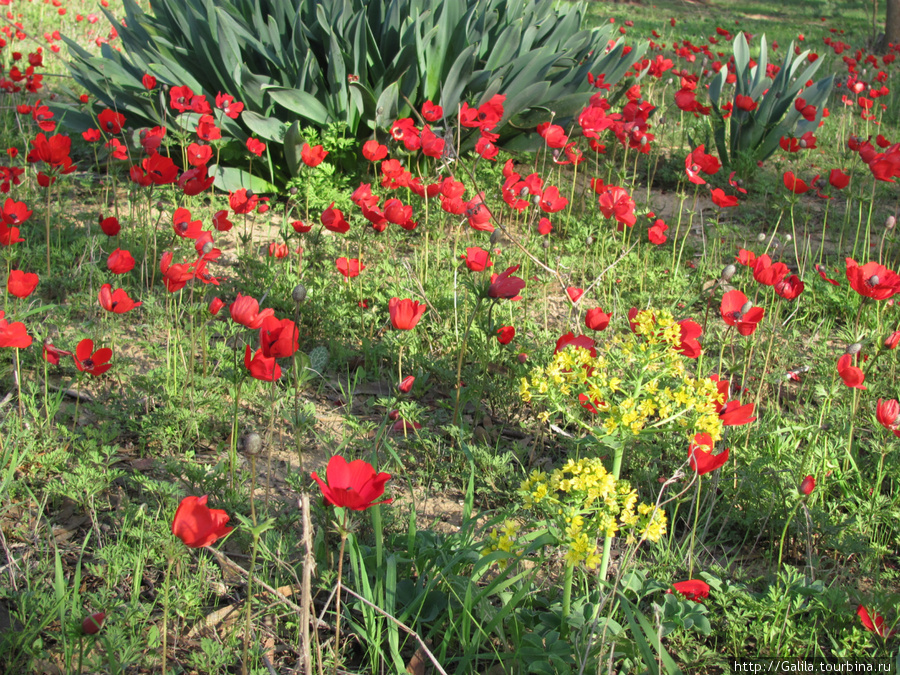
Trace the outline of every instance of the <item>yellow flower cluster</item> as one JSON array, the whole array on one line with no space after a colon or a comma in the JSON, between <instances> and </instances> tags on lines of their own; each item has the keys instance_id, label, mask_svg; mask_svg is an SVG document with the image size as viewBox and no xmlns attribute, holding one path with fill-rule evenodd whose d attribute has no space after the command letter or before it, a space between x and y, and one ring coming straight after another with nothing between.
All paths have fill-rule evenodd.
<instances>
[{"instance_id":1,"label":"yellow flower cluster","mask_svg":"<svg viewBox=\"0 0 900 675\"><path fill-rule=\"evenodd\" d=\"M539 416L545 422L556 412L594 432L636 436L647 430L683 429L689 438L698 433L709 433L714 442L722 437L722 425L715 406L724 402L715 382L708 378L695 379L685 368L685 357L679 353L681 328L669 312L662 310L644 310L634 317L634 332L619 336L596 348L596 357L588 349L568 347L556 354L546 367L536 369L520 381L520 395L524 401L538 401L548 406Z\"/></svg>"},{"instance_id":2,"label":"yellow flower cluster","mask_svg":"<svg viewBox=\"0 0 900 675\"><path fill-rule=\"evenodd\" d=\"M515 555L519 555L521 551L516 547L520 525L512 520L506 520L501 526L493 529L489 534L489 541L482 551L482 555L487 555L496 551L503 551Z\"/></svg>"},{"instance_id":3,"label":"yellow flower cluster","mask_svg":"<svg viewBox=\"0 0 900 675\"><path fill-rule=\"evenodd\" d=\"M637 528L641 537L656 542L666 529L666 515L652 505L638 503L638 496L627 481L617 480L605 468L598 458L567 460L565 465L549 474L536 470L520 485L519 494L526 508L539 511L557 523L559 540L567 546L566 562L573 565L583 563L590 568L596 567L602 561L598 551L598 538L602 536L614 536L622 529L630 530Z\"/></svg>"}]
</instances>

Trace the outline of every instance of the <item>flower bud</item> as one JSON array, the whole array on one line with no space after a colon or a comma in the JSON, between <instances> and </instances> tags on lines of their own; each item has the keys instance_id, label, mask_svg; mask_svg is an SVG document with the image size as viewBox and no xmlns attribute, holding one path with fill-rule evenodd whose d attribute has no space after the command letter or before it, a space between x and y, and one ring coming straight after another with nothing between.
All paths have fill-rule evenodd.
<instances>
[{"instance_id":1,"label":"flower bud","mask_svg":"<svg viewBox=\"0 0 900 675\"><path fill-rule=\"evenodd\" d=\"M891 215L892 216L888 216L885 222L885 228L889 230L893 230L896 224L896 220L895 216Z\"/></svg>"},{"instance_id":2,"label":"flower bud","mask_svg":"<svg viewBox=\"0 0 900 675\"><path fill-rule=\"evenodd\" d=\"M742 316L743 315L747 314L753 307L753 303L752 302L748 300L741 308L740 312Z\"/></svg>"},{"instance_id":3,"label":"flower bud","mask_svg":"<svg viewBox=\"0 0 900 675\"><path fill-rule=\"evenodd\" d=\"M518 353L518 358L519 362L523 364L527 361L528 357L526 353L520 353L519 355Z\"/></svg>"},{"instance_id":4,"label":"flower bud","mask_svg":"<svg viewBox=\"0 0 900 675\"><path fill-rule=\"evenodd\" d=\"M764 242L766 238L766 234L764 233L759 233L757 236L757 241L760 242Z\"/></svg>"},{"instance_id":5,"label":"flower bud","mask_svg":"<svg viewBox=\"0 0 900 675\"><path fill-rule=\"evenodd\" d=\"M411 390L415 381L415 376L406 376L401 382L398 387L399 391L404 394L408 394Z\"/></svg>"},{"instance_id":6,"label":"flower bud","mask_svg":"<svg viewBox=\"0 0 900 675\"><path fill-rule=\"evenodd\" d=\"M495 246L499 241L502 235L501 231L499 229L495 229L492 233L490 237L490 243Z\"/></svg>"},{"instance_id":7,"label":"flower bud","mask_svg":"<svg viewBox=\"0 0 900 675\"><path fill-rule=\"evenodd\" d=\"M298 189L296 186L290 188L289 193L292 196L296 196L298 193Z\"/></svg>"},{"instance_id":8,"label":"flower bud","mask_svg":"<svg viewBox=\"0 0 900 675\"><path fill-rule=\"evenodd\" d=\"M594 242L594 238L592 236L588 236L586 239L586 244L587 246L591 246Z\"/></svg>"},{"instance_id":9,"label":"flower bud","mask_svg":"<svg viewBox=\"0 0 900 675\"><path fill-rule=\"evenodd\" d=\"M202 252L204 255L208 254L213 250L213 246L212 242L205 242L202 248Z\"/></svg>"},{"instance_id":10,"label":"flower bud","mask_svg":"<svg viewBox=\"0 0 900 675\"><path fill-rule=\"evenodd\" d=\"M733 264L728 264L722 271L720 279L724 282L728 282L732 279L736 272L736 266Z\"/></svg>"},{"instance_id":11,"label":"flower bud","mask_svg":"<svg viewBox=\"0 0 900 675\"><path fill-rule=\"evenodd\" d=\"M800 493L806 496L810 495L814 489L816 484L816 481L814 477L808 474L802 481L799 487Z\"/></svg>"},{"instance_id":12,"label":"flower bud","mask_svg":"<svg viewBox=\"0 0 900 675\"><path fill-rule=\"evenodd\" d=\"M848 354L854 355L860 352L862 348L862 343L856 342L847 346L845 353Z\"/></svg>"},{"instance_id":13,"label":"flower bud","mask_svg":"<svg viewBox=\"0 0 900 675\"><path fill-rule=\"evenodd\" d=\"M242 453L249 457L258 455L260 453L262 446L262 441L260 436L255 432L250 432L241 437L241 449Z\"/></svg>"},{"instance_id":14,"label":"flower bud","mask_svg":"<svg viewBox=\"0 0 900 675\"><path fill-rule=\"evenodd\" d=\"M99 612L91 615L84 619L82 626L82 633L89 635L94 635L99 632L105 619L105 613Z\"/></svg>"},{"instance_id":15,"label":"flower bud","mask_svg":"<svg viewBox=\"0 0 900 675\"><path fill-rule=\"evenodd\" d=\"M292 292L292 298L296 304L300 304L306 299L307 295L307 290L303 284L297 284L294 288Z\"/></svg>"}]
</instances>

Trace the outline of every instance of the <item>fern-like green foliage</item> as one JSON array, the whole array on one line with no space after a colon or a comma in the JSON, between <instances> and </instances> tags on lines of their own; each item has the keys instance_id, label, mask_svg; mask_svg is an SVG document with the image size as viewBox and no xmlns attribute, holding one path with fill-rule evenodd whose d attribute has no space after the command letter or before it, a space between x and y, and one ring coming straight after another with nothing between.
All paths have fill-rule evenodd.
<instances>
[{"instance_id":1,"label":"fern-like green foliage","mask_svg":"<svg viewBox=\"0 0 900 675\"><path fill-rule=\"evenodd\" d=\"M121 53L103 44L101 55L95 57L69 40L73 76L100 104L123 112L131 126L174 124L167 100L147 95L140 78L147 72L169 86L186 85L212 102L218 92L232 95L246 106L238 121L218 118L224 133L242 143L252 134L269 142L272 179L282 184L297 172L302 126L343 122L361 140L407 116L427 99L440 104L448 116L453 116L462 102L479 105L498 93L506 95L500 133L504 142L555 114L557 121L575 115L591 96L586 74L604 75L607 83L616 83L646 50L646 43L627 51L621 40L611 40L613 26L584 31L581 27L586 6L545 0L265 0L152 0L147 14L131 0L124 0L125 26L115 23L123 46Z\"/></svg>"},{"instance_id":2,"label":"fern-like green foliage","mask_svg":"<svg viewBox=\"0 0 900 675\"><path fill-rule=\"evenodd\" d=\"M751 68L749 46L744 33L738 33L733 42L736 82L731 98L732 112L730 118L724 119L720 105L728 73L724 66L709 84L709 95L714 113L711 117L716 145L723 163L733 163L740 159L753 162L765 160L778 148L781 137L798 137L817 128L824 110L823 105L832 89L833 75L819 80L807 87L821 64L820 58L809 63L808 50L796 55L792 42L774 79L767 76L768 64L768 48L765 35L761 36L759 62ZM793 104L800 95L807 104L817 108L815 120L807 121ZM756 109L749 111L740 109L737 102L738 95L750 97L757 105Z\"/></svg>"}]
</instances>

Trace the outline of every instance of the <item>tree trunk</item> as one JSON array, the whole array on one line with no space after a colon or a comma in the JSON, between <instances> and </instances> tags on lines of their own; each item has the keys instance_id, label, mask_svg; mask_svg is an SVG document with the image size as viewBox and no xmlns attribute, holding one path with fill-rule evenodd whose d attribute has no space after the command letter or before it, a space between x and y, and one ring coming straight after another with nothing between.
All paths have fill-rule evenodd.
<instances>
[{"instance_id":1,"label":"tree trunk","mask_svg":"<svg viewBox=\"0 0 900 675\"><path fill-rule=\"evenodd\" d=\"M885 32L882 44L882 51L888 51L888 44L900 44L900 0L886 0L886 13Z\"/></svg>"}]
</instances>

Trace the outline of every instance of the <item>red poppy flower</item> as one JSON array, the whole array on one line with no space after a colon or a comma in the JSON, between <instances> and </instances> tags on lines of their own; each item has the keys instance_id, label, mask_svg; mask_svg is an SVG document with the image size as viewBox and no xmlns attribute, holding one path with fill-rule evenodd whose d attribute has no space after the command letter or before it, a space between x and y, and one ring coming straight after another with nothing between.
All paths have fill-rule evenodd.
<instances>
[{"instance_id":1,"label":"red poppy flower","mask_svg":"<svg viewBox=\"0 0 900 675\"><path fill-rule=\"evenodd\" d=\"M798 489L800 493L806 496L809 496L815 488L816 482L815 478L811 475L807 475L800 484Z\"/></svg>"},{"instance_id":2,"label":"red poppy flower","mask_svg":"<svg viewBox=\"0 0 900 675\"><path fill-rule=\"evenodd\" d=\"M96 635L101 629L106 615L102 612L98 612L88 616L83 620L82 627L82 633L89 635Z\"/></svg>"},{"instance_id":3,"label":"red poppy flower","mask_svg":"<svg viewBox=\"0 0 900 675\"><path fill-rule=\"evenodd\" d=\"M123 289L117 289L113 292L111 284L108 283L101 286L99 293L99 300L101 307L107 311L119 314L125 313L141 305L142 302L134 302Z\"/></svg>"},{"instance_id":4,"label":"red poppy flower","mask_svg":"<svg viewBox=\"0 0 900 675\"><path fill-rule=\"evenodd\" d=\"M755 279L760 283L764 285L770 286L774 285L787 275L789 270L785 264L780 262L773 263L768 255L763 255L755 259L753 266L753 274Z\"/></svg>"},{"instance_id":5,"label":"red poppy flower","mask_svg":"<svg viewBox=\"0 0 900 675\"><path fill-rule=\"evenodd\" d=\"M336 455L331 458L326 469L327 483L321 480L315 471L310 476L318 483L325 499L330 505L362 511L379 504L392 503L392 499L374 501L383 496L386 482L391 478L390 474L376 472L373 466L362 460L355 460L348 463L343 457Z\"/></svg>"},{"instance_id":6,"label":"red poppy flower","mask_svg":"<svg viewBox=\"0 0 900 675\"><path fill-rule=\"evenodd\" d=\"M176 86L178 87L173 87L169 90L170 96L170 104L172 108L179 112L186 112L190 107L190 102L194 95L193 91L187 86Z\"/></svg>"},{"instance_id":7,"label":"red poppy flower","mask_svg":"<svg viewBox=\"0 0 900 675\"><path fill-rule=\"evenodd\" d=\"M263 381L271 382L278 379L281 375L281 370L274 357L269 357L264 354L262 349L256 350L251 359L251 349L248 343L245 350L245 357L244 361L245 367L253 378Z\"/></svg>"},{"instance_id":8,"label":"red poppy flower","mask_svg":"<svg viewBox=\"0 0 900 675\"><path fill-rule=\"evenodd\" d=\"M722 452L716 455L711 454L714 448L714 444L710 435L706 433L696 434L693 441L689 447L689 463L692 469L702 475L713 471L723 466L728 459L729 455L729 449L727 448Z\"/></svg>"},{"instance_id":9,"label":"red poppy flower","mask_svg":"<svg viewBox=\"0 0 900 675\"><path fill-rule=\"evenodd\" d=\"M389 300L389 310L391 322L395 329L400 330L411 330L416 326L420 319L427 309L426 305L410 299L401 299L394 297Z\"/></svg>"},{"instance_id":10,"label":"red poppy flower","mask_svg":"<svg viewBox=\"0 0 900 675\"><path fill-rule=\"evenodd\" d=\"M895 399L884 400L878 399L876 410L876 417L878 422L889 431L900 437L900 428L898 428L898 416L900 416L900 403Z\"/></svg>"},{"instance_id":11,"label":"red poppy flower","mask_svg":"<svg viewBox=\"0 0 900 675\"><path fill-rule=\"evenodd\" d=\"M797 178L792 171L784 172L783 179L784 184L787 189L795 194L804 194L809 191L810 187L808 184L801 179Z\"/></svg>"},{"instance_id":12,"label":"red poppy flower","mask_svg":"<svg viewBox=\"0 0 900 675\"><path fill-rule=\"evenodd\" d=\"M581 335L575 336L573 332L568 332L562 336L557 340L554 353L558 353L567 347L571 346L573 347L587 349L590 353L592 357L596 357L597 353L595 347L596 343L593 339L585 335Z\"/></svg>"},{"instance_id":13,"label":"red poppy flower","mask_svg":"<svg viewBox=\"0 0 900 675\"><path fill-rule=\"evenodd\" d=\"M497 339L500 344L503 345L509 344L513 339L515 335L515 328L512 326L504 326L497 330Z\"/></svg>"},{"instance_id":14,"label":"red poppy flower","mask_svg":"<svg viewBox=\"0 0 900 675\"><path fill-rule=\"evenodd\" d=\"M874 611L870 614L869 610L864 605L858 605L857 613L865 629L878 635L883 638L890 637L897 633L897 630L890 630L885 625L885 621L884 617Z\"/></svg>"},{"instance_id":15,"label":"red poppy flower","mask_svg":"<svg viewBox=\"0 0 900 675\"><path fill-rule=\"evenodd\" d=\"M213 316L218 315L219 311L226 305L219 297L214 297L210 302L208 310Z\"/></svg>"},{"instance_id":16,"label":"red poppy flower","mask_svg":"<svg viewBox=\"0 0 900 675\"><path fill-rule=\"evenodd\" d=\"M42 356L45 361L53 365L59 365L61 357L66 356L71 356L74 354L68 351L59 349L54 346L50 338L46 338L42 347Z\"/></svg>"},{"instance_id":17,"label":"red poppy flower","mask_svg":"<svg viewBox=\"0 0 900 675\"><path fill-rule=\"evenodd\" d=\"M860 295L878 300L883 300L891 297L900 291L900 277L894 272L876 262L869 262L861 266L851 258L846 258L846 276L852 288Z\"/></svg>"},{"instance_id":18,"label":"red poppy flower","mask_svg":"<svg viewBox=\"0 0 900 675\"><path fill-rule=\"evenodd\" d=\"M736 172L734 171L730 173L728 180L729 185L734 188L738 191L743 194L747 194L748 191L742 187L743 183L742 179L735 179Z\"/></svg>"},{"instance_id":19,"label":"red poppy flower","mask_svg":"<svg viewBox=\"0 0 900 675\"><path fill-rule=\"evenodd\" d=\"M589 309L585 316L585 323L588 328L595 331L601 331L607 328L611 319L611 315L604 312L600 307Z\"/></svg>"},{"instance_id":20,"label":"red poppy flower","mask_svg":"<svg viewBox=\"0 0 900 675\"><path fill-rule=\"evenodd\" d=\"M864 390L868 388L862 384L865 379L863 371L859 368L853 365L853 354L844 353L839 359L837 365L838 373L845 385L851 388L855 388Z\"/></svg>"},{"instance_id":21,"label":"red poppy flower","mask_svg":"<svg viewBox=\"0 0 900 675\"><path fill-rule=\"evenodd\" d=\"M491 223L491 213L484 201L484 192L481 192L472 199L464 204L466 207L465 214L470 225L473 229L493 233L494 227Z\"/></svg>"},{"instance_id":22,"label":"red poppy flower","mask_svg":"<svg viewBox=\"0 0 900 675\"><path fill-rule=\"evenodd\" d=\"M559 195L559 189L555 186L551 186L544 190L540 199L539 205L542 210L547 213L555 213L565 208L569 204L568 199Z\"/></svg>"},{"instance_id":23,"label":"red poppy flower","mask_svg":"<svg viewBox=\"0 0 900 675\"><path fill-rule=\"evenodd\" d=\"M898 344L900 344L900 330L894 332L885 339L884 344L885 348L892 350L897 348Z\"/></svg>"},{"instance_id":24,"label":"red poppy flower","mask_svg":"<svg viewBox=\"0 0 900 675\"><path fill-rule=\"evenodd\" d=\"M669 228L662 219L657 219L648 231L648 240L655 245L661 245L666 242L667 238L665 231Z\"/></svg>"},{"instance_id":25,"label":"red poppy flower","mask_svg":"<svg viewBox=\"0 0 900 675\"><path fill-rule=\"evenodd\" d=\"M673 589L690 601L698 601L708 597L710 590L710 586L704 581L695 579L674 583Z\"/></svg>"},{"instance_id":26,"label":"red poppy flower","mask_svg":"<svg viewBox=\"0 0 900 675\"><path fill-rule=\"evenodd\" d=\"M110 109L106 109L99 114L98 119L98 127L109 134L116 135L121 132L125 123L125 116Z\"/></svg>"},{"instance_id":27,"label":"red poppy flower","mask_svg":"<svg viewBox=\"0 0 900 675\"><path fill-rule=\"evenodd\" d=\"M499 274L492 274L491 281L488 291L488 296L492 298L498 298L514 300L522 299L519 293L525 286L526 282L522 279L511 275L519 269L520 265L517 264L508 268L503 272Z\"/></svg>"},{"instance_id":28,"label":"red poppy flower","mask_svg":"<svg viewBox=\"0 0 900 675\"><path fill-rule=\"evenodd\" d=\"M16 202L11 198L7 198L0 213L0 218L5 225L18 225L24 223L32 215L33 211L29 209L24 202Z\"/></svg>"},{"instance_id":29,"label":"red poppy flower","mask_svg":"<svg viewBox=\"0 0 900 675\"><path fill-rule=\"evenodd\" d=\"M758 323L764 318L764 309L752 306L745 295L740 290L734 290L724 293L720 309L721 315L726 324L736 327L737 331L743 336L749 336L756 330Z\"/></svg>"},{"instance_id":30,"label":"red poppy flower","mask_svg":"<svg viewBox=\"0 0 900 675\"><path fill-rule=\"evenodd\" d=\"M847 187L850 181L850 176L844 173L839 169L831 169L829 176L829 183L837 189L843 189Z\"/></svg>"},{"instance_id":31,"label":"red poppy flower","mask_svg":"<svg viewBox=\"0 0 900 675\"><path fill-rule=\"evenodd\" d=\"M26 298L34 291L39 282L39 278L37 274L23 272L19 270L11 270L8 276L7 289L10 294L19 298Z\"/></svg>"},{"instance_id":32,"label":"red poppy flower","mask_svg":"<svg viewBox=\"0 0 900 675\"><path fill-rule=\"evenodd\" d=\"M470 271L479 272L493 265L491 261L489 252L478 247L467 247L465 255L461 256Z\"/></svg>"},{"instance_id":33,"label":"red poppy flower","mask_svg":"<svg viewBox=\"0 0 900 675\"><path fill-rule=\"evenodd\" d=\"M323 212L320 219L324 227L331 231L342 234L347 232L350 228L349 224L345 219L343 213L338 209L334 207L334 202L332 202L330 207Z\"/></svg>"},{"instance_id":34,"label":"red poppy flower","mask_svg":"<svg viewBox=\"0 0 900 675\"><path fill-rule=\"evenodd\" d=\"M231 532L233 528L226 525L230 518L224 510L206 507L208 496L201 497L189 496L182 500L176 512L171 527L172 533L180 539L187 546L193 548L200 548L209 546L222 537Z\"/></svg>"},{"instance_id":35,"label":"red poppy flower","mask_svg":"<svg viewBox=\"0 0 900 675\"><path fill-rule=\"evenodd\" d=\"M753 100L750 96L738 94L735 98L735 103L738 109L746 111L751 111L755 110L758 106L757 102Z\"/></svg>"},{"instance_id":36,"label":"red poppy flower","mask_svg":"<svg viewBox=\"0 0 900 675\"><path fill-rule=\"evenodd\" d=\"M754 266L756 260L756 256L753 252L743 249L739 249L738 254L735 259L737 263L746 266Z\"/></svg>"},{"instance_id":37,"label":"red poppy flower","mask_svg":"<svg viewBox=\"0 0 900 675\"><path fill-rule=\"evenodd\" d=\"M230 307L230 313L233 321L253 330L259 329L263 322L266 318L274 315L274 309L268 308L264 310L260 311L258 302L253 298L249 296L243 296L239 293L237 297Z\"/></svg>"},{"instance_id":38,"label":"red poppy flower","mask_svg":"<svg viewBox=\"0 0 900 675\"><path fill-rule=\"evenodd\" d=\"M257 156L261 157L266 148L266 144L262 142L255 138L247 138L246 145L248 151Z\"/></svg>"},{"instance_id":39,"label":"red poppy flower","mask_svg":"<svg viewBox=\"0 0 900 675\"><path fill-rule=\"evenodd\" d=\"M398 386L398 390L403 394L408 394L411 390L415 381L415 376L406 376L401 382Z\"/></svg>"},{"instance_id":40,"label":"red poppy flower","mask_svg":"<svg viewBox=\"0 0 900 675\"><path fill-rule=\"evenodd\" d=\"M153 75L145 73L142 77L142 84L148 91L154 89L157 85L157 79Z\"/></svg>"},{"instance_id":41,"label":"red poppy flower","mask_svg":"<svg viewBox=\"0 0 900 675\"><path fill-rule=\"evenodd\" d=\"M200 235L202 231L202 222L199 220L191 221L191 211L185 208L177 208L173 215L173 227L175 234L184 239L197 239Z\"/></svg>"},{"instance_id":42,"label":"red poppy flower","mask_svg":"<svg viewBox=\"0 0 900 675\"><path fill-rule=\"evenodd\" d=\"M754 403L749 403L742 405L739 400L732 400L723 405L718 414L721 421L724 426L740 426L754 421L758 418L752 415L754 408Z\"/></svg>"},{"instance_id":43,"label":"red poppy flower","mask_svg":"<svg viewBox=\"0 0 900 675\"><path fill-rule=\"evenodd\" d=\"M380 161L386 157L388 153L388 148L374 140L370 140L363 144L362 153L364 158L372 162Z\"/></svg>"},{"instance_id":44,"label":"red poppy flower","mask_svg":"<svg viewBox=\"0 0 900 675\"><path fill-rule=\"evenodd\" d=\"M108 371L113 366L109 362L113 351L109 348L101 348L95 352L93 348L94 344L92 340L87 338L80 341L76 347L74 358L75 364L79 371L86 372L94 376L98 376Z\"/></svg>"},{"instance_id":45,"label":"red poppy flower","mask_svg":"<svg viewBox=\"0 0 900 675\"><path fill-rule=\"evenodd\" d=\"M110 271L115 274L123 274L129 272L134 268L136 263L129 251L120 249L115 249L108 258L107 266Z\"/></svg>"},{"instance_id":46,"label":"red poppy flower","mask_svg":"<svg viewBox=\"0 0 900 675\"><path fill-rule=\"evenodd\" d=\"M385 201L383 209L383 214L388 221L395 224L402 225L412 218L412 206L403 204L401 200L396 198L392 198Z\"/></svg>"},{"instance_id":47,"label":"red poppy flower","mask_svg":"<svg viewBox=\"0 0 900 675\"><path fill-rule=\"evenodd\" d=\"M774 284L774 290L779 296L789 301L796 299L803 291L805 287L804 283L801 281L797 275L793 274L783 278Z\"/></svg>"},{"instance_id":48,"label":"red poppy flower","mask_svg":"<svg viewBox=\"0 0 900 675\"><path fill-rule=\"evenodd\" d=\"M634 212L636 204L627 191L623 188L615 186L606 186L606 190L599 196L599 206L601 211L606 218L614 217L620 226L625 226L632 227L636 221L636 216Z\"/></svg>"},{"instance_id":49,"label":"red poppy flower","mask_svg":"<svg viewBox=\"0 0 900 675\"><path fill-rule=\"evenodd\" d=\"M697 359L702 352L702 347L697 339L702 333L702 327L697 323L690 319L686 319L678 322L680 329L680 342L677 351L688 358Z\"/></svg>"},{"instance_id":50,"label":"red poppy flower","mask_svg":"<svg viewBox=\"0 0 900 675\"><path fill-rule=\"evenodd\" d=\"M32 344L32 338L27 334L25 325L21 322L16 322L10 323L4 317L4 312L0 309L0 348L6 347L17 348L26 348Z\"/></svg>"},{"instance_id":51,"label":"red poppy flower","mask_svg":"<svg viewBox=\"0 0 900 675\"><path fill-rule=\"evenodd\" d=\"M705 145L702 144L688 154L685 160L685 168L689 181L696 184L706 184L705 180L699 176L699 172L710 174L716 174L722 165L716 157L705 153Z\"/></svg>"},{"instance_id":52,"label":"red poppy flower","mask_svg":"<svg viewBox=\"0 0 900 675\"><path fill-rule=\"evenodd\" d=\"M303 163L312 168L319 165L330 152L325 151L323 145L311 146L305 142L301 150L301 159Z\"/></svg>"},{"instance_id":53,"label":"red poppy flower","mask_svg":"<svg viewBox=\"0 0 900 675\"><path fill-rule=\"evenodd\" d=\"M244 188L242 188L234 192L229 192L229 205L232 211L237 214L248 214L255 210L258 204L258 197L253 193Z\"/></svg>"},{"instance_id":54,"label":"red poppy flower","mask_svg":"<svg viewBox=\"0 0 900 675\"><path fill-rule=\"evenodd\" d=\"M260 345L263 356L273 358L289 358L298 350L299 331L294 321L287 319L279 320L272 315L264 319L260 329Z\"/></svg>"},{"instance_id":55,"label":"red poppy flower","mask_svg":"<svg viewBox=\"0 0 900 675\"><path fill-rule=\"evenodd\" d=\"M160 267L163 277L163 282L166 288L170 293L174 293L184 288L189 281L194 278L194 264L185 262L172 264L173 252L166 252L161 256Z\"/></svg>"},{"instance_id":56,"label":"red poppy flower","mask_svg":"<svg viewBox=\"0 0 900 675\"><path fill-rule=\"evenodd\" d=\"M736 196L730 195L726 195L721 188L716 188L711 191L711 198L714 204L715 204L721 208L727 208L737 206L739 202Z\"/></svg>"},{"instance_id":57,"label":"red poppy flower","mask_svg":"<svg viewBox=\"0 0 900 675\"><path fill-rule=\"evenodd\" d=\"M115 236L120 232L121 227L117 218L113 217L108 217L104 219L101 219L99 224L101 229L104 234L110 237Z\"/></svg>"},{"instance_id":58,"label":"red poppy flower","mask_svg":"<svg viewBox=\"0 0 900 675\"><path fill-rule=\"evenodd\" d=\"M568 296L572 303L577 303L584 294L584 290L580 288L572 286L566 287L566 292Z\"/></svg>"}]
</instances>

